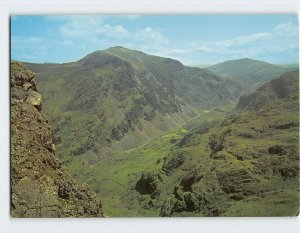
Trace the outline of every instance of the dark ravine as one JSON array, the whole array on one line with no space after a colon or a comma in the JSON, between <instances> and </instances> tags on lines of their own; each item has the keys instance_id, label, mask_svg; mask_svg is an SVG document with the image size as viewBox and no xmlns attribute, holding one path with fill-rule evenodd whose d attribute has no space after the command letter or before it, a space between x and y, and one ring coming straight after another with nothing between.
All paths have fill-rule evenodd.
<instances>
[{"instance_id":1,"label":"dark ravine","mask_svg":"<svg viewBox=\"0 0 300 233\"><path fill-rule=\"evenodd\" d=\"M80 184L73 180L64 166L56 159L55 152L55 147L52 136L52 128L45 116L41 113L42 103L42 96L36 89L34 73L26 69L20 63L12 62L11 65L11 216L16 218L47 217L103 217L102 205L100 200L92 190L85 184Z\"/></svg>"}]
</instances>

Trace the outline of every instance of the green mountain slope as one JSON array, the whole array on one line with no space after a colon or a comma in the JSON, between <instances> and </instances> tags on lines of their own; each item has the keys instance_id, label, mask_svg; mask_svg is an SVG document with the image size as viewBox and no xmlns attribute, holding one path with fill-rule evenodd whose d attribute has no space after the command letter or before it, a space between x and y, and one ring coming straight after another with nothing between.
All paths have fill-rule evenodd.
<instances>
[{"instance_id":1,"label":"green mountain slope","mask_svg":"<svg viewBox=\"0 0 300 233\"><path fill-rule=\"evenodd\" d=\"M220 108L216 111L212 109L200 111L199 115L189 120L185 123L181 125L178 129L163 133L160 135L151 139L142 146L124 152L116 153L107 158L91 162L87 156L77 156L72 158L67 161L67 165L71 172L77 180L86 182L100 194L104 204L103 206L105 214L112 217L155 216L159 216L160 210L160 205L156 208L150 208L149 201L154 202L149 195L141 195L135 190L135 186L141 175L144 170L149 172L157 170L161 168L165 158L175 144L191 130L197 130L203 126L213 123L213 119L221 119L228 109L224 108Z\"/></svg>"},{"instance_id":2,"label":"green mountain slope","mask_svg":"<svg viewBox=\"0 0 300 233\"><path fill-rule=\"evenodd\" d=\"M93 159L109 155L117 150L127 150L141 145L151 138L165 131L176 128L190 118L196 116L198 109L230 103L237 100L240 92L239 87L235 82L224 80L206 69L184 67L180 62L171 59L152 56L138 51L130 50L120 47L115 47L107 50L94 52L76 62L61 64L25 64L37 74L38 87L43 94L45 101L44 110L54 126L55 136L58 152L62 156L71 156L86 155Z\"/></svg>"},{"instance_id":3,"label":"green mountain slope","mask_svg":"<svg viewBox=\"0 0 300 233\"><path fill-rule=\"evenodd\" d=\"M25 64L37 73L38 86L44 97L43 111L48 115L53 125L57 152L73 175L77 180L87 182L103 199L105 213L109 216L273 216L296 215L299 208L299 188L298 184L299 164L299 134L299 95L298 72L285 73L275 80L274 67L264 64L260 69L257 61L253 62L246 59L247 77L234 77L248 86L268 82L250 94L242 96L234 110L227 116L240 95L241 87L234 81L223 78L206 69L186 67L176 60L149 55L142 52L121 47L114 47L109 49L92 53L76 62L61 64ZM259 70L259 74L254 73L255 68ZM252 82L255 75L257 83ZM254 76L250 75L252 69Z\"/></svg>"},{"instance_id":4,"label":"green mountain slope","mask_svg":"<svg viewBox=\"0 0 300 233\"><path fill-rule=\"evenodd\" d=\"M299 70L299 63L291 63L287 64L278 64L278 66L280 66L284 68L285 68L286 71L289 72L287 71L292 71Z\"/></svg>"},{"instance_id":5,"label":"green mountain slope","mask_svg":"<svg viewBox=\"0 0 300 233\"><path fill-rule=\"evenodd\" d=\"M299 165L299 123L299 97L297 89L299 80L294 79L293 72L278 78L283 80L289 90L294 90L282 97L274 99L265 99L264 103L257 108L246 108L224 118L229 108L214 108L201 111L199 115L188 121L177 129L163 134L150 140L143 146L117 154L109 158L92 163L85 157L76 157L68 161L68 166L77 179L88 182L103 198L105 212L110 216L276 216L297 215L299 206L299 187L298 183Z\"/></svg>"},{"instance_id":6,"label":"green mountain slope","mask_svg":"<svg viewBox=\"0 0 300 233\"><path fill-rule=\"evenodd\" d=\"M135 67L141 68L150 72L167 88L173 91L177 96L190 105L197 109L225 104L226 104L237 99L241 92L238 84L229 80L225 80L206 69L191 67L186 67L178 61L172 59L149 55L139 51L131 50L121 47L114 47L107 50L110 53L130 62L135 65Z\"/></svg>"},{"instance_id":7,"label":"green mountain slope","mask_svg":"<svg viewBox=\"0 0 300 233\"><path fill-rule=\"evenodd\" d=\"M124 201L130 206L137 209L142 206L151 211L153 215L168 216L274 216L297 215L299 210L299 103L298 80L292 72L270 82L284 82L286 89L290 91L274 99L267 99L256 108L247 108L222 120L218 124L215 122L208 124L198 122L196 127L180 139L175 140L175 145L171 146L167 156L163 157L163 163L145 171L135 175L129 183L128 194L124 196Z\"/></svg>"},{"instance_id":8,"label":"green mountain slope","mask_svg":"<svg viewBox=\"0 0 300 233\"><path fill-rule=\"evenodd\" d=\"M244 89L249 91L254 90L265 82L273 78L277 77L287 71L284 67L279 66L268 63L262 61L245 58L244 59L232 60L227 61L220 63L208 67L206 68L210 70L218 75L238 81Z\"/></svg>"},{"instance_id":9,"label":"green mountain slope","mask_svg":"<svg viewBox=\"0 0 300 233\"><path fill-rule=\"evenodd\" d=\"M11 216L19 218L24 217L28 218L39 217L103 217L102 205L99 199L93 191L85 184L81 184L72 179L68 171L57 159L55 155L55 147L52 137L52 129L44 115L41 113L42 103L42 99L41 94L37 91L34 79L34 74L30 71L26 69L19 63L12 62L11 65Z\"/></svg>"},{"instance_id":10,"label":"green mountain slope","mask_svg":"<svg viewBox=\"0 0 300 233\"><path fill-rule=\"evenodd\" d=\"M286 98L295 93L299 92L299 88L297 84L299 77L299 70L285 73L278 78L274 79L267 83L263 85L254 92L250 94L242 96L239 100L237 105L237 109L245 109L258 108L263 105L267 102L276 100L277 99L281 99Z\"/></svg>"}]
</instances>

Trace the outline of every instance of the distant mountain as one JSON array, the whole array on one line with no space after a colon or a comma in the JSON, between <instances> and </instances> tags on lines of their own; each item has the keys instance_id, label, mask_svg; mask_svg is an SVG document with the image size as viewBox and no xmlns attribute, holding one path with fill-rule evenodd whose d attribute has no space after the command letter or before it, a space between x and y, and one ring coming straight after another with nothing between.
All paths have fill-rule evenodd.
<instances>
[{"instance_id":1,"label":"distant mountain","mask_svg":"<svg viewBox=\"0 0 300 233\"><path fill-rule=\"evenodd\" d=\"M264 92L268 93L267 98L263 98L257 105L255 101L245 101L241 98L239 105L243 102L243 108L238 112L228 116L218 123L214 122L209 125L205 124L199 125L180 140L175 142L169 153L164 159L160 168L152 171L144 171L136 180L135 191L131 191L131 195L137 195L128 200L135 203L131 200L139 200L139 205L155 210L160 209L160 216L294 216L299 214L299 81L298 72L290 72L265 84L249 96L259 96Z\"/></svg>"},{"instance_id":2,"label":"distant mountain","mask_svg":"<svg viewBox=\"0 0 300 233\"><path fill-rule=\"evenodd\" d=\"M197 115L197 110L235 102L240 95L240 87L236 82L224 79L205 69L186 67L177 60L149 55L142 52L121 47L114 47L106 50L94 52L75 62L60 64L25 64L37 74L37 83L45 99L44 110L53 124L56 137L55 139L61 155L81 155L85 154L93 158L109 154L112 150L129 149L140 145L161 132L177 127L188 119Z\"/></svg>"},{"instance_id":3,"label":"distant mountain","mask_svg":"<svg viewBox=\"0 0 300 233\"><path fill-rule=\"evenodd\" d=\"M288 64L278 64L278 66L285 68L286 71L289 72L287 71L292 71L299 70L299 63L292 63Z\"/></svg>"},{"instance_id":4,"label":"distant mountain","mask_svg":"<svg viewBox=\"0 0 300 233\"><path fill-rule=\"evenodd\" d=\"M299 92L299 88L298 84L299 80L299 70L285 73L278 78L272 80L263 85L254 92L250 94L241 96L239 101L237 105L237 109L254 109L258 108L268 102L289 97L294 94Z\"/></svg>"},{"instance_id":5,"label":"distant mountain","mask_svg":"<svg viewBox=\"0 0 300 233\"><path fill-rule=\"evenodd\" d=\"M42 218L51 217L103 217L102 205L99 199L93 191L85 184L81 184L72 179L66 168L57 159L55 155L55 147L52 136L52 128L47 119L41 112L42 104L42 95L37 91L34 79L34 74L19 63L13 62L11 64L11 174L11 216L19 218L33 218L38 217Z\"/></svg>"},{"instance_id":6,"label":"distant mountain","mask_svg":"<svg viewBox=\"0 0 300 233\"><path fill-rule=\"evenodd\" d=\"M245 59L231 60L220 63L207 67L207 69L221 76L235 80L239 82L245 90L253 90L258 87L265 82L279 76L280 75L287 71L284 67L257 60L247 58L243 58Z\"/></svg>"}]
</instances>

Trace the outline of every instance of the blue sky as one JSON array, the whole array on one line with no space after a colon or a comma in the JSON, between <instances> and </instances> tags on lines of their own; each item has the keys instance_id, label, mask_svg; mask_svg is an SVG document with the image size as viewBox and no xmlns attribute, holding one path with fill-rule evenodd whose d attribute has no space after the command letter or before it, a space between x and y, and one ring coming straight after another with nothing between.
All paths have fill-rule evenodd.
<instances>
[{"instance_id":1,"label":"blue sky","mask_svg":"<svg viewBox=\"0 0 300 233\"><path fill-rule=\"evenodd\" d=\"M212 64L228 60L248 57L273 63L293 63L298 61L299 41L298 43L299 29L297 15L271 14L255 15L130 15L69 15L61 16L57 15L49 16L11 16L11 51L12 59L21 61L42 63L47 62L53 62L58 63L76 61L91 52L118 45L156 55L177 59L187 65L200 64Z\"/></svg>"}]
</instances>

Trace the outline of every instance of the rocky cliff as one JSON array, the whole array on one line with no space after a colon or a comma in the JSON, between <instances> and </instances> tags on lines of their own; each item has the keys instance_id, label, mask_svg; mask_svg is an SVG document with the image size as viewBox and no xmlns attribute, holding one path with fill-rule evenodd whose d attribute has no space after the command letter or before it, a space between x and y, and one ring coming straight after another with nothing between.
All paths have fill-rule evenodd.
<instances>
[{"instance_id":1,"label":"rocky cliff","mask_svg":"<svg viewBox=\"0 0 300 233\"><path fill-rule=\"evenodd\" d=\"M71 178L68 172L55 157L55 146L52 140L52 130L45 116L41 113L42 103L42 95L37 91L34 79L34 73L24 68L20 63L12 62L11 65L11 213L12 217L102 217L103 215L101 202L94 192L89 189L86 184L79 184Z\"/></svg>"},{"instance_id":2,"label":"rocky cliff","mask_svg":"<svg viewBox=\"0 0 300 233\"><path fill-rule=\"evenodd\" d=\"M155 210L160 208L160 216L293 216L299 214L299 88L298 72L289 72L276 79L270 81L251 94L252 98L247 101L243 101L243 109L227 117L219 122L212 122L208 128L202 127L187 134L172 147L168 155L164 159L161 169L143 172L132 189L139 194L135 198L148 208Z\"/></svg>"}]
</instances>

